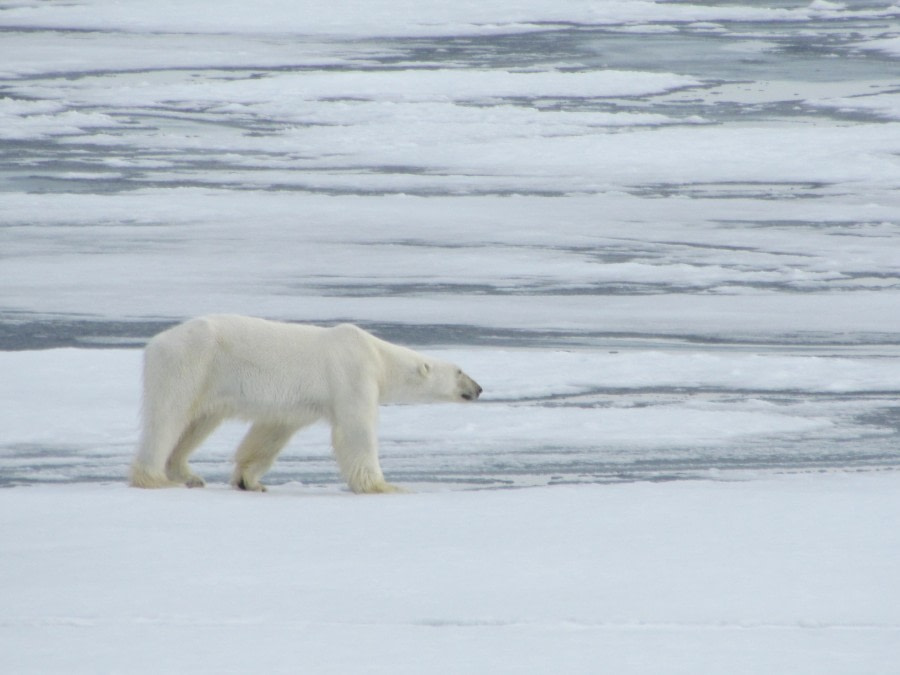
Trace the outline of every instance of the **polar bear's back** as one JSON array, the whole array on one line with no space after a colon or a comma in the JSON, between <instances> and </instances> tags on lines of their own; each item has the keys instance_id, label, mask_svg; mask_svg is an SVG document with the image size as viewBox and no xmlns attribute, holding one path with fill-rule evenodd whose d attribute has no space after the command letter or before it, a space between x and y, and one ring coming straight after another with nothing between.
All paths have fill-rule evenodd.
<instances>
[{"instance_id":1,"label":"polar bear's back","mask_svg":"<svg viewBox=\"0 0 900 675\"><path fill-rule=\"evenodd\" d=\"M287 365L285 361L294 361L299 353L319 358L326 353L346 347L357 349L368 338L375 338L354 325L346 324L330 327L286 323L251 317L235 315L209 315L187 321L159 334L150 341L148 349L156 346L185 347L196 355L202 352L215 351L254 361L271 357L279 360L281 366Z\"/></svg>"},{"instance_id":2,"label":"polar bear's back","mask_svg":"<svg viewBox=\"0 0 900 675\"><path fill-rule=\"evenodd\" d=\"M145 354L145 384L163 389L171 387L172 383L152 383L157 373L178 373L178 383L189 384L196 392L195 396L214 412L225 416L258 417L257 412L263 410L279 415L299 408L320 407L334 399L335 389L350 384L364 375L359 369L370 369L379 363L374 337L354 326L346 324L330 328L277 322L235 315L211 315L191 320L161 333L149 342Z\"/></svg>"}]
</instances>

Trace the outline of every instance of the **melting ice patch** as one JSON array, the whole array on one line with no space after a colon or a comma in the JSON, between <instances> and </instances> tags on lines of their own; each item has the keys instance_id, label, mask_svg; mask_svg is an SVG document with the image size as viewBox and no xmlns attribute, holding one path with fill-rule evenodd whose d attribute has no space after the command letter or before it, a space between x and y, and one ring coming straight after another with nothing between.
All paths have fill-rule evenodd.
<instances>
[{"instance_id":1,"label":"melting ice patch","mask_svg":"<svg viewBox=\"0 0 900 675\"><path fill-rule=\"evenodd\" d=\"M862 94L851 97L836 98L810 102L813 105L833 109L839 112L852 113L869 113L875 116L891 120L900 120L900 94L889 90L876 92L869 94Z\"/></svg>"},{"instance_id":2,"label":"melting ice patch","mask_svg":"<svg viewBox=\"0 0 900 675\"><path fill-rule=\"evenodd\" d=\"M859 49L880 51L893 56L900 56L900 36L881 39L876 39L856 44Z\"/></svg>"},{"instance_id":3,"label":"melting ice patch","mask_svg":"<svg viewBox=\"0 0 900 675\"><path fill-rule=\"evenodd\" d=\"M7 98L0 98L0 139L13 140L42 139L57 136L79 136L89 130L93 131L99 128L112 128L118 126L118 121L107 114L95 112L85 112L69 109L66 105L45 100L27 100Z\"/></svg>"}]
</instances>

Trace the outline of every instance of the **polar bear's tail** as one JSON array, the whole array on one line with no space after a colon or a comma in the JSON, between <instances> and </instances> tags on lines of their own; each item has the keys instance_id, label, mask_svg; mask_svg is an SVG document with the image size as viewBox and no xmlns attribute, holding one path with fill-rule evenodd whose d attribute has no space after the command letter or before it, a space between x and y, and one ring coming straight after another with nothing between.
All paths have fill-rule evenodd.
<instances>
[{"instance_id":1,"label":"polar bear's tail","mask_svg":"<svg viewBox=\"0 0 900 675\"><path fill-rule=\"evenodd\" d=\"M211 338L208 325L201 320L195 320L163 332L148 343L144 353L142 419L142 428L139 446L130 470L130 484L135 487L156 488L180 484L167 474L167 463L187 430L195 413L192 409L200 397L209 360Z\"/></svg>"}]
</instances>

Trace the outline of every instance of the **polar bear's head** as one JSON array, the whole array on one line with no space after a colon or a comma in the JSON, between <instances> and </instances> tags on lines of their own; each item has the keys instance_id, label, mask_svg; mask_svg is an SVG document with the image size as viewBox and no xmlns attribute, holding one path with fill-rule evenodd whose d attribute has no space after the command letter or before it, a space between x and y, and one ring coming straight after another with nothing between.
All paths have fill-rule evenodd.
<instances>
[{"instance_id":1,"label":"polar bear's head","mask_svg":"<svg viewBox=\"0 0 900 675\"><path fill-rule=\"evenodd\" d=\"M481 386L454 364L434 359L423 359L418 368L418 375L425 384L426 389L431 395L431 400L442 400L454 402L461 401L474 401L480 396L483 390Z\"/></svg>"},{"instance_id":2,"label":"polar bear's head","mask_svg":"<svg viewBox=\"0 0 900 675\"><path fill-rule=\"evenodd\" d=\"M392 374L388 376L385 388L382 393L383 402L408 403L435 402L463 402L476 400L482 392L482 388L456 365L439 359L431 358L409 350L403 350L394 354L402 353L405 358L394 361L389 369Z\"/></svg>"}]
</instances>

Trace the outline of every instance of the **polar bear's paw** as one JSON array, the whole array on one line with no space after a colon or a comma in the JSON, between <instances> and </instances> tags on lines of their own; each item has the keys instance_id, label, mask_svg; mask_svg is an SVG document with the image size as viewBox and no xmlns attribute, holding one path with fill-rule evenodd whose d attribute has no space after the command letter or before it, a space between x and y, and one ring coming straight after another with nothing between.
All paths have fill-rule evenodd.
<instances>
[{"instance_id":1,"label":"polar bear's paw","mask_svg":"<svg viewBox=\"0 0 900 675\"><path fill-rule=\"evenodd\" d=\"M190 471L187 467L176 467L168 466L166 471L167 477L171 484L176 485L182 485L191 488L204 488L206 484L204 479Z\"/></svg>"},{"instance_id":2,"label":"polar bear's paw","mask_svg":"<svg viewBox=\"0 0 900 675\"><path fill-rule=\"evenodd\" d=\"M179 484L173 481L162 471L149 469L142 465L136 463L131 467L130 474L130 483L133 487L144 488L163 488L174 487Z\"/></svg>"},{"instance_id":3,"label":"polar bear's paw","mask_svg":"<svg viewBox=\"0 0 900 675\"><path fill-rule=\"evenodd\" d=\"M379 481L376 481L360 487L352 487L353 491L359 494L407 494L409 491L399 486L394 485L383 480Z\"/></svg>"},{"instance_id":4,"label":"polar bear's paw","mask_svg":"<svg viewBox=\"0 0 900 675\"><path fill-rule=\"evenodd\" d=\"M410 494L410 490L390 483L385 482L378 486L378 489L373 492L384 494Z\"/></svg>"},{"instance_id":5,"label":"polar bear's paw","mask_svg":"<svg viewBox=\"0 0 900 675\"><path fill-rule=\"evenodd\" d=\"M260 492L267 492L267 488L261 483L257 481L251 481L242 476L236 477L232 483L233 486L243 491Z\"/></svg>"}]
</instances>

